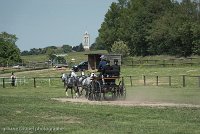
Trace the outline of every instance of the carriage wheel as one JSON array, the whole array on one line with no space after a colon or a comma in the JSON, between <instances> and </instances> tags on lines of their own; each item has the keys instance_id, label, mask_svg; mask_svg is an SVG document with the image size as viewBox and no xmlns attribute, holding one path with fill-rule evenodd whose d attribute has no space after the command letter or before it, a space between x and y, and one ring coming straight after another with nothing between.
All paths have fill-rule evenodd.
<instances>
[{"instance_id":1,"label":"carriage wheel","mask_svg":"<svg viewBox=\"0 0 200 134\"><path fill-rule=\"evenodd\" d=\"M89 91L89 87L88 85L86 89L85 87L85 98L88 99Z\"/></svg>"},{"instance_id":2,"label":"carriage wheel","mask_svg":"<svg viewBox=\"0 0 200 134\"><path fill-rule=\"evenodd\" d=\"M104 86L103 97L103 99L107 101L111 101L116 99L116 94L115 87L107 86L108 85Z\"/></svg>"},{"instance_id":3,"label":"carriage wheel","mask_svg":"<svg viewBox=\"0 0 200 134\"><path fill-rule=\"evenodd\" d=\"M97 100L97 101L101 100L101 86L99 82L97 81L92 81L90 85L89 86L88 96L88 100Z\"/></svg>"},{"instance_id":4,"label":"carriage wheel","mask_svg":"<svg viewBox=\"0 0 200 134\"><path fill-rule=\"evenodd\" d=\"M93 94L94 92L94 98L96 101L100 101L101 99L101 87L100 82L96 81L92 84L94 84L94 89Z\"/></svg>"},{"instance_id":5,"label":"carriage wheel","mask_svg":"<svg viewBox=\"0 0 200 134\"><path fill-rule=\"evenodd\" d=\"M87 99L89 100L93 100L94 98L94 93L93 95L94 87L92 83L89 85L89 87L86 94L87 94Z\"/></svg>"},{"instance_id":6,"label":"carriage wheel","mask_svg":"<svg viewBox=\"0 0 200 134\"><path fill-rule=\"evenodd\" d=\"M118 92L120 97L125 100L126 98L126 90L123 78L122 77L122 81L120 81L119 88Z\"/></svg>"},{"instance_id":7,"label":"carriage wheel","mask_svg":"<svg viewBox=\"0 0 200 134\"><path fill-rule=\"evenodd\" d=\"M116 100L118 97L118 88L116 87L114 87L112 92L112 96L113 100Z\"/></svg>"}]
</instances>

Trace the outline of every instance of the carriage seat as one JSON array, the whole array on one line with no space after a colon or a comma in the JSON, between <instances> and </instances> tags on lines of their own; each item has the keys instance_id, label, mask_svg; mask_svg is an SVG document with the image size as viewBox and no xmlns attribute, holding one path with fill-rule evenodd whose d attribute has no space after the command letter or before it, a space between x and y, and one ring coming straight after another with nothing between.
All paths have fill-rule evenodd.
<instances>
[{"instance_id":1,"label":"carriage seat","mask_svg":"<svg viewBox=\"0 0 200 134\"><path fill-rule=\"evenodd\" d=\"M112 76L119 77L120 75L120 70L116 69L111 69L113 70L105 70L104 72L104 76L105 76L114 77Z\"/></svg>"},{"instance_id":2,"label":"carriage seat","mask_svg":"<svg viewBox=\"0 0 200 134\"><path fill-rule=\"evenodd\" d=\"M119 75L116 75L116 74L119 74L119 72L115 70L106 70L104 74L104 78L111 78L111 79L106 79L104 80L106 85L115 85L115 78L114 77L119 77ZM113 79L112 79L113 78Z\"/></svg>"}]
</instances>

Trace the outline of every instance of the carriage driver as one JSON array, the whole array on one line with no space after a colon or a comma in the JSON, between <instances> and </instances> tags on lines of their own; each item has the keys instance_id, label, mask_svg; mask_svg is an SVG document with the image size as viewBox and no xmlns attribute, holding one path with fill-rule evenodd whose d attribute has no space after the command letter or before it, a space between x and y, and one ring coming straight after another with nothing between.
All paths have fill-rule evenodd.
<instances>
[{"instance_id":1,"label":"carriage driver","mask_svg":"<svg viewBox=\"0 0 200 134\"><path fill-rule=\"evenodd\" d=\"M100 72L102 76L102 73L103 69L106 65L106 59L104 55L101 55L100 60L101 58L101 60L98 66L98 72Z\"/></svg>"}]
</instances>

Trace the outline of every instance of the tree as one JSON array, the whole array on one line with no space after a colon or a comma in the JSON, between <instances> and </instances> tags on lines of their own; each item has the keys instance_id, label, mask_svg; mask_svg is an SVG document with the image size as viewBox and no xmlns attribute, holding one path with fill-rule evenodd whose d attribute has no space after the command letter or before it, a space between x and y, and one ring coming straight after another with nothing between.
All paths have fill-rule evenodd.
<instances>
[{"instance_id":1,"label":"tree","mask_svg":"<svg viewBox=\"0 0 200 134\"><path fill-rule=\"evenodd\" d=\"M112 44L111 52L118 54L122 54L123 57L125 57L129 55L129 49L127 45L127 44L122 41L118 41L114 42L113 46Z\"/></svg>"},{"instance_id":2,"label":"tree","mask_svg":"<svg viewBox=\"0 0 200 134\"><path fill-rule=\"evenodd\" d=\"M79 46L75 46L71 49L78 52L80 52L84 51L84 49L82 43L81 42Z\"/></svg>"},{"instance_id":3,"label":"tree","mask_svg":"<svg viewBox=\"0 0 200 134\"><path fill-rule=\"evenodd\" d=\"M75 51L77 51L79 47L80 46L73 46L72 50Z\"/></svg>"},{"instance_id":4,"label":"tree","mask_svg":"<svg viewBox=\"0 0 200 134\"><path fill-rule=\"evenodd\" d=\"M19 48L15 45L15 43L17 40L17 39L16 35L9 34L5 32L2 32L0 35L0 61L1 65L6 66L4 65L12 64L17 62L21 62L20 52Z\"/></svg>"},{"instance_id":5,"label":"tree","mask_svg":"<svg viewBox=\"0 0 200 134\"><path fill-rule=\"evenodd\" d=\"M48 48L46 52L47 56L48 59L51 60L52 63L53 61L56 57L55 52L55 50L51 48Z\"/></svg>"},{"instance_id":6,"label":"tree","mask_svg":"<svg viewBox=\"0 0 200 134\"><path fill-rule=\"evenodd\" d=\"M77 51L80 52L85 51L83 46L81 42L80 44Z\"/></svg>"},{"instance_id":7,"label":"tree","mask_svg":"<svg viewBox=\"0 0 200 134\"><path fill-rule=\"evenodd\" d=\"M64 53L67 53L72 51L72 46L68 45L63 45L62 48Z\"/></svg>"},{"instance_id":8,"label":"tree","mask_svg":"<svg viewBox=\"0 0 200 134\"><path fill-rule=\"evenodd\" d=\"M120 22L119 24L120 18L119 20L120 14L120 6L116 3L113 2L110 7L110 8L106 14L105 17L104 22L102 24L100 29L99 30L99 36L96 40L97 45L100 46L101 46L110 52L111 50L112 45L117 38L118 40L118 33L117 31L119 27Z\"/></svg>"},{"instance_id":9,"label":"tree","mask_svg":"<svg viewBox=\"0 0 200 134\"><path fill-rule=\"evenodd\" d=\"M56 59L58 64L65 64L66 62L65 58L60 56L56 57Z\"/></svg>"},{"instance_id":10,"label":"tree","mask_svg":"<svg viewBox=\"0 0 200 134\"><path fill-rule=\"evenodd\" d=\"M149 36L147 36L147 39L150 47L149 48L149 53L154 54L166 54L180 56L189 56L194 53L198 53L192 51L197 50L199 50L195 46L195 42L199 39L198 32L194 31L200 28L196 25L199 25L199 22L196 21L195 16L195 12L194 10L195 6L190 2L186 0L187 1L183 1L180 5L176 3L173 6L173 7L162 16L158 19L154 21L154 23L149 31Z\"/></svg>"},{"instance_id":11,"label":"tree","mask_svg":"<svg viewBox=\"0 0 200 134\"><path fill-rule=\"evenodd\" d=\"M15 36L17 35L9 34L6 32L2 32L0 35L0 41L9 42L12 44L16 44L14 43L16 42L18 38Z\"/></svg>"},{"instance_id":12,"label":"tree","mask_svg":"<svg viewBox=\"0 0 200 134\"><path fill-rule=\"evenodd\" d=\"M130 49L131 55L144 55L142 56L148 55L148 43L146 40L146 36L148 36L148 30L153 21L154 20L160 17L170 5L170 0L159 0L161 1L154 0L150 1L142 0L119 0L119 2L117 3L112 3L109 10L108 11L105 16L104 22L102 24L100 29L99 30L99 37L97 37L96 41L97 45L103 45L109 52L111 48L113 43L118 40L122 40L125 41Z\"/></svg>"},{"instance_id":13,"label":"tree","mask_svg":"<svg viewBox=\"0 0 200 134\"><path fill-rule=\"evenodd\" d=\"M193 38L192 43L194 46L192 49L192 53L196 55L200 55L200 23L196 22L198 23L193 24L192 29L191 27L192 31L192 35L194 35Z\"/></svg>"},{"instance_id":14,"label":"tree","mask_svg":"<svg viewBox=\"0 0 200 134\"><path fill-rule=\"evenodd\" d=\"M103 47L104 46L99 44L98 46L97 43L93 43L92 45L91 43L90 50L105 50L105 48Z\"/></svg>"},{"instance_id":15,"label":"tree","mask_svg":"<svg viewBox=\"0 0 200 134\"><path fill-rule=\"evenodd\" d=\"M24 56L29 55L29 51L25 50L21 52L21 55Z\"/></svg>"},{"instance_id":16,"label":"tree","mask_svg":"<svg viewBox=\"0 0 200 134\"><path fill-rule=\"evenodd\" d=\"M99 50L97 49L96 48L96 43L93 43L92 45L91 43L90 50Z\"/></svg>"},{"instance_id":17,"label":"tree","mask_svg":"<svg viewBox=\"0 0 200 134\"><path fill-rule=\"evenodd\" d=\"M197 9L198 1L184 0L181 3L169 0L153 0L149 1L143 0L118 0L117 4L116 2L112 3L99 30L99 35L96 39L95 46L97 48L103 47L105 50L111 51L112 45L115 41L123 40L128 46L130 50L130 55L143 56L150 55L165 54L181 56L189 56L192 54L198 54L199 42L199 34L198 30L194 30L194 27L199 28L197 25L200 23L199 18L199 9Z\"/></svg>"}]
</instances>

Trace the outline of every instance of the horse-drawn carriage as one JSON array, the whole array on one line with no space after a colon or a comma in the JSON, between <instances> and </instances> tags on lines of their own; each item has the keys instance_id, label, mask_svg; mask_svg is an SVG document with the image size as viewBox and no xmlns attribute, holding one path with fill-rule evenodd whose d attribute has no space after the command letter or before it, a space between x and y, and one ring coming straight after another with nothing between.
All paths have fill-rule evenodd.
<instances>
[{"instance_id":1,"label":"horse-drawn carriage","mask_svg":"<svg viewBox=\"0 0 200 134\"><path fill-rule=\"evenodd\" d=\"M96 101L105 100L124 99L125 99L126 95L126 90L124 81L123 77L120 77L120 68L117 64L116 67L114 64L113 66L107 65L99 75L95 75L93 72L90 76L86 77L85 76L75 77L66 77L65 81L66 83L66 94L67 92L68 87L71 87L71 91L75 90L77 96L82 94L83 88L85 91L85 97L89 100L98 100ZM82 88L80 94L79 87ZM73 96L73 92L71 92L72 94L72 98Z\"/></svg>"},{"instance_id":2,"label":"horse-drawn carriage","mask_svg":"<svg viewBox=\"0 0 200 134\"><path fill-rule=\"evenodd\" d=\"M90 83L88 91L86 91L86 98L89 100L98 100L96 101L105 100L110 100L121 99L125 99L126 95L126 90L123 77L109 77L103 78L97 77L93 77L91 83Z\"/></svg>"},{"instance_id":3,"label":"horse-drawn carriage","mask_svg":"<svg viewBox=\"0 0 200 134\"><path fill-rule=\"evenodd\" d=\"M91 83L90 84L87 93L86 91L86 96L88 100L103 100L101 99L108 100L113 100L118 98L122 98L125 99L126 95L126 90L123 77L120 77L120 68L118 65L114 65L112 66L108 65L104 67L104 68L98 77L93 76L91 79Z\"/></svg>"}]
</instances>

